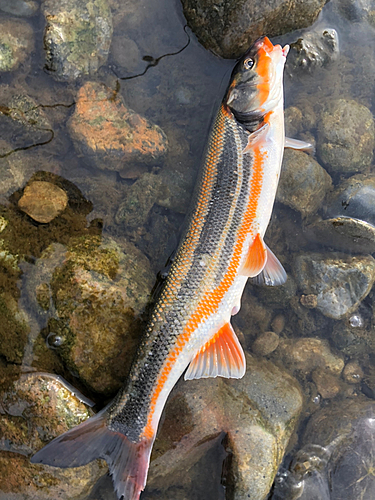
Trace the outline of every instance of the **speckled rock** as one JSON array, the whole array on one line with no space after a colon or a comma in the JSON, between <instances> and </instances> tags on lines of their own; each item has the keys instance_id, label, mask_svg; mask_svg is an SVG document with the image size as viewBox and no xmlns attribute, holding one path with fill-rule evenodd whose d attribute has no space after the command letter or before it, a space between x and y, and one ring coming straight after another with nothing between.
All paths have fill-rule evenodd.
<instances>
[{"instance_id":1,"label":"speckled rock","mask_svg":"<svg viewBox=\"0 0 375 500\"><path fill-rule=\"evenodd\" d=\"M357 326L353 326L346 321L335 322L332 330L331 337L332 341L336 348L348 356L361 358L371 352L375 352L375 341L372 329L371 329L370 325L364 324Z\"/></svg>"},{"instance_id":2,"label":"speckled rock","mask_svg":"<svg viewBox=\"0 0 375 500\"><path fill-rule=\"evenodd\" d=\"M331 178L325 170L309 155L300 151L285 149L281 174L276 199L282 203L300 212L304 218L315 213L321 205L328 190L330 189L332 182Z\"/></svg>"},{"instance_id":3,"label":"speckled rock","mask_svg":"<svg viewBox=\"0 0 375 500\"><path fill-rule=\"evenodd\" d=\"M306 227L306 234L312 241L317 242L325 246L331 247L337 250L352 253L375 253L375 226L364 221L354 218L343 216L339 217L316 221Z\"/></svg>"},{"instance_id":4,"label":"speckled rock","mask_svg":"<svg viewBox=\"0 0 375 500\"><path fill-rule=\"evenodd\" d=\"M43 223L48 223L56 217L66 208L68 201L68 197L65 191L50 182L40 181L34 181L26 186L22 196L18 202L18 207L36 221Z\"/></svg>"},{"instance_id":5,"label":"speckled rock","mask_svg":"<svg viewBox=\"0 0 375 500\"><path fill-rule=\"evenodd\" d=\"M189 25L193 30L202 44L206 47L222 57L233 58L240 56L256 39L266 33L270 36L275 36L306 27L312 24L326 2L325 0L314 0L307 2L296 0L289 2L282 0L274 0L266 4L257 1L245 0L218 3L213 0L182 0L184 13ZM288 16L284 17L287 10Z\"/></svg>"},{"instance_id":6,"label":"speckled rock","mask_svg":"<svg viewBox=\"0 0 375 500\"><path fill-rule=\"evenodd\" d=\"M148 486L151 490L167 483L171 486L186 481L186 472L212 444L212 438L223 430L228 433L228 444L233 455L230 469L226 481L227 489L234 500L244 500L249 498L265 499L290 436L302 407L302 397L298 383L289 375L268 361L247 356L248 369L243 379L227 381L218 378L181 383L167 404L165 420L155 444L154 458L150 468ZM171 411L177 399L183 409L184 429L172 443L170 438L176 425L176 411ZM201 480L207 481L207 476Z\"/></svg>"},{"instance_id":7,"label":"speckled rock","mask_svg":"<svg viewBox=\"0 0 375 500\"><path fill-rule=\"evenodd\" d=\"M303 294L315 294L317 298L317 309L326 316L335 319L340 319L355 311L359 304L369 293L375 280L375 260L370 256L363 256L351 257L345 254L334 253L326 254L310 253L295 257L294 272L299 288Z\"/></svg>"},{"instance_id":8,"label":"speckled rock","mask_svg":"<svg viewBox=\"0 0 375 500\"><path fill-rule=\"evenodd\" d=\"M319 156L330 172L346 174L363 170L370 166L373 156L373 152L375 137L374 121L371 111L361 104L353 100L339 99L337 100L328 102L321 114L321 118L318 124L318 136L317 149Z\"/></svg>"},{"instance_id":9,"label":"speckled rock","mask_svg":"<svg viewBox=\"0 0 375 500\"><path fill-rule=\"evenodd\" d=\"M339 44L338 35L335 29L327 27L320 27L318 26L310 31L306 31L297 41L290 44L290 51L287 59L285 71L291 76L300 75L306 73L310 73L319 68L325 67L337 58L339 51Z\"/></svg>"},{"instance_id":10,"label":"speckled rock","mask_svg":"<svg viewBox=\"0 0 375 500\"><path fill-rule=\"evenodd\" d=\"M95 74L101 65L106 62L110 48L113 29L111 11L106 0L93 0L89 2L81 0L45 0L42 5L42 10L46 20L46 25L44 33L44 45L46 52L46 67L56 80L73 81L82 76Z\"/></svg>"},{"instance_id":11,"label":"speckled rock","mask_svg":"<svg viewBox=\"0 0 375 500\"><path fill-rule=\"evenodd\" d=\"M0 201L5 204L8 202L8 198L15 191L23 187L32 174L35 172L36 166L31 162L26 160L25 152L19 151L11 155L0 158ZM8 143L2 145L7 149L12 151L12 146Z\"/></svg>"},{"instance_id":12,"label":"speckled rock","mask_svg":"<svg viewBox=\"0 0 375 500\"><path fill-rule=\"evenodd\" d=\"M118 208L115 219L117 224L123 225L126 231L130 231L143 225L146 221L150 211L153 206L159 199L163 199L167 191L160 176L150 173L145 173L131 186L128 189L123 200Z\"/></svg>"},{"instance_id":13,"label":"speckled rock","mask_svg":"<svg viewBox=\"0 0 375 500\"><path fill-rule=\"evenodd\" d=\"M93 483L107 471L104 462L96 461L77 469L63 469L31 464L28 458L53 438L78 424L91 416L92 412L55 377L47 374L34 373L24 375L1 395L1 406L3 410L0 419L0 500L38 498L38 500L49 500L54 497L63 500L77 500L89 492Z\"/></svg>"},{"instance_id":14,"label":"speckled rock","mask_svg":"<svg viewBox=\"0 0 375 500\"><path fill-rule=\"evenodd\" d=\"M107 87L99 83L87 82L78 92L77 101L75 111L68 123L69 130L77 151L98 168L118 171L122 177L134 177L132 170L135 165L147 166L160 162L166 152L167 146L167 140L163 131L158 127L128 108L120 95L115 93Z\"/></svg>"},{"instance_id":15,"label":"speckled rock","mask_svg":"<svg viewBox=\"0 0 375 500\"><path fill-rule=\"evenodd\" d=\"M35 100L25 94L15 94L11 87L2 84L0 91L6 105L2 106L0 112L0 131L2 142L0 145L1 156L6 155L16 149L29 148L34 145L47 143L53 138L54 134L52 127L43 109L39 107Z\"/></svg>"},{"instance_id":16,"label":"speckled rock","mask_svg":"<svg viewBox=\"0 0 375 500\"><path fill-rule=\"evenodd\" d=\"M22 64L26 61L33 49L34 45L33 30L27 22L14 19L2 19L0 22L0 72L7 72L16 70Z\"/></svg>"},{"instance_id":17,"label":"speckled rock","mask_svg":"<svg viewBox=\"0 0 375 500\"><path fill-rule=\"evenodd\" d=\"M135 246L124 240L121 243L121 247L112 240L102 241L100 237L82 237L71 240L64 264L55 270L50 284L56 315L49 322L47 334L60 337L56 350L69 368L88 386L96 392L113 393L119 388L133 358L141 330L135 320L147 303L154 279L148 260Z\"/></svg>"},{"instance_id":18,"label":"speckled rock","mask_svg":"<svg viewBox=\"0 0 375 500\"><path fill-rule=\"evenodd\" d=\"M20 17L30 17L36 14L38 10L39 6L37 2L33 0L12 0L10 3L9 0L0 0L0 10L9 14Z\"/></svg>"},{"instance_id":19,"label":"speckled rock","mask_svg":"<svg viewBox=\"0 0 375 500\"><path fill-rule=\"evenodd\" d=\"M334 374L339 375L343 369L344 363L342 358L332 352L327 341L317 338L301 338L297 339L281 339L277 352L283 360L284 364L293 370L297 370L303 373L310 373L317 368L323 368Z\"/></svg>"}]
</instances>

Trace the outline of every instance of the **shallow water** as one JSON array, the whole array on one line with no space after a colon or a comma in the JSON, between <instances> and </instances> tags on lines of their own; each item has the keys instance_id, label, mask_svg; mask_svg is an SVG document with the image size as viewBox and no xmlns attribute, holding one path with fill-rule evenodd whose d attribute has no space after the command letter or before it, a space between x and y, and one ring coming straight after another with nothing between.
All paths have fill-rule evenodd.
<instances>
[{"instance_id":1,"label":"shallow water","mask_svg":"<svg viewBox=\"0 0 375 500\"><path fill-rule=\"evenodd\" d=\"M171 0L134 2L129 14L120 24L122 1L113 0L112 7L115 12L113 42L118 44L125 38L137 43L132 58L121 60L112 47L108 60L94 76L80 79L73 83L56 82L45 67L43 47L44 21L40 11L26 20L32 27L35 41L30 57L17 70L2 74L3 93L0 97L0 111L9 110L11 97L24 93L34 99L37 108L43 111L49 125L38 125L37 132L24 136L16 128L9 138L5 134L8 123L1 124L7 144L0 144L3 159L16 158L16 164L29 165L30 169L14 190L0 189L1 216L9 217L13 226L11 254L24 256L11 265L2 264L1 292L11 294L19 304L6 307L16 309L14 325L4 313L4 342L9 350L1 353L0 366L5 375L11 366L22 372L47 371L61 375L101 406L111 397L127 371L112 379L109 391L96 390L94 384L88 389L72 368L64 363L65 333L54 330L53 321L58 315L51 290L54 272L62 266L71 237L83 236L113 238L122 246L124 239L134 244L149 261L150 283L155 281L177 244L214 113L223 96L234 62L219 59L201 46L187 27L178 1ZM300 305L300 298L315 294L292 290L278 294L249 285L243 297L242 311L233 319L249 352L255 352L252 346L259 333L276 329L275 320L285 324L279 335L282 341L310 337L327 340L336 359L358 364L362 375L354 374L353 384L338 373L325 381L326 372L318 373L319 363L308 367L308 360L299 364L283 351L277 350L268 354L273 363L289 370L301 384L304 401L300 422L291 440L284 466L288 469L297 450L304 446L303 438L307 421L311 415L337 401L364 399L371 405L375 398L375 343L373 339L373 292L368 293L357 309L341 320L322 314L314 307ZM116 219L117 209L138 176L146 170L136 171L133 178L124 178L114 171L96 169L75 149L68 128L68 121L75 109L78 90L85 81L101 81L120 96L131 109L160 126L168 138L169 146L166 158L146 169L173 179L180 179L185 194L180 203L174 202L172 208L153 203L141 227L127 227ZM339 51L336 57L322 68L303 69L287 67L285 79L285 107L299 106L307 116L313 110L316 122L301 126L297 134L300 139L319 141L319 113L324 113L330 102L339 99L355 100L374 113L375 69L375 29L355 10L350 11L350 19L344 16L339 2L329 2L313 28L318 32L333 27L338 33ZM308 226L318 221L330 199L328 195L315 210L303 215L289 206L276 202L267 240L284 265L294 284L298 281L293 268L294 257L320 251L328 256L334 251L343 250L348 256L362 254L351 247L336 248L334 242L324 245L308 232ZM145 490L144 499L224 499L231 451L224 438L213 433L206 448L197 462L186 474L195 480L185 481L182 489L174 484L164 490ZM51 172L73 183L83 195L65 218L42 227L17 209L21 189L36 170ZM115 500L111 480L104 475L90 492L79 497L88 500ZM353 174L374 173L373 161L345 172L328 168L334 187ZM319 488L310 478L317 475L325 496L330 487L328 472L321 473L313 468L305 492ZM339 333L348 326L359 327L358 339L351 343ZM26 342L10 342L9 336L21 323L27 326L27 335L18 333ZM269 498L289 500L301 497L295 491L277 492L277 486ZM43 309L35 299L37 288L46 283L47 306ZM293 33L272 42L294 43L300 33ZM375 489L368 488L365 499L375 499ZM14 490L16 500L29 497ZM323 166L319 144L316 159ZM0 20L13 17L0 11ZM315 443L326 448L332 441ZM43 253L51 244L54 248L47 255ZM311 444L315 444L313 431L309 436ZM143 326L138 324L135 338ZM329 387L322 396L322 386ZM6 385L8 375L1 378ZM375 267L371 260L366 267ZM8 354L18 349L17 355Z\"/></svg>"}]
</instances>

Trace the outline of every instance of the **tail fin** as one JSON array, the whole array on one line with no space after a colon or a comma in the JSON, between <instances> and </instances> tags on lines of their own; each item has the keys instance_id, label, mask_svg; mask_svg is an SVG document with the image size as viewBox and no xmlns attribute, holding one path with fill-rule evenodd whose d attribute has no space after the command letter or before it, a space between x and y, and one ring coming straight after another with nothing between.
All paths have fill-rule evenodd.
<instances>
[{"instance_id":1,"label":"tail fin","mask_svg":"<svg viewBox=\"0 0 375 500\"><path fill-rule=\"evenodd\" d=\"M97 458L102 458L107 461L117 495L119 499L130 500L138 500L141 492L145 487L153 439L148 439L135 443L131 441L123 434L109 430L106 424L106 414L103 410L95 416L82 423L76 427L56 438L34 455L31 459L31 463L41 463L57 467L76 467L85 465Z\"/></svg>"}]
</instances>

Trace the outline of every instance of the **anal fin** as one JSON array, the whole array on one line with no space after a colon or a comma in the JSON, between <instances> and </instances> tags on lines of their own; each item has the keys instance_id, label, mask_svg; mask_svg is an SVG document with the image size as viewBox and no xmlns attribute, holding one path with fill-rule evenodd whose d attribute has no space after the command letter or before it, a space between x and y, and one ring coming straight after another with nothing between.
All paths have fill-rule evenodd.
<instances>
[{"instance_id":1,"label":"anal fin","mask_svg":"<svg viewBox=\"0 0 375 500\"><path fill-rule=\"evenodd\" d=\"M242 378L246 370L246 364L245 355L231 324L228 322L201 348L191 362L184 376L185 380L215 377L220 376L226 378Z\"/></svg>"},{"instance_id":2,"label":"anal fin","mask_svg":"<svg viewBox=\"0 0 375 500\"><path fill-rule=\"evenodd\" d=\"M307 152L313 153L316 151L315 150L314 146L310 143L296 139L287 137L285 137L285 142L284 147L296 150L306 151Z\"/></svg>"},{"instance_id":3,"label":"anal fin","mask_svg":"<svg viewBox=\"0 0 375 500\"><path fill-rule=\"evenodd\" d=\"M243 267L239 274L250 277L254 277L260 274L264 268L266 264L267 260L267 249L265 244L258 232L249 249L248 253L247 258Z\"/></svg>"},{"instance_id":4,"label":"anal fin","mask_svg":"<svg viewBox=\"0 0 375 500\"><path fill-rule=\"evenodd\" d=\"M274 254L266 244L267 254L267 261L265 266L261 273L256 276L251 278L250 282L257 285L276 286L281 285L285 283L287 279L287 275L285 270L280 262Z\"/></svg>"}]
</instances>

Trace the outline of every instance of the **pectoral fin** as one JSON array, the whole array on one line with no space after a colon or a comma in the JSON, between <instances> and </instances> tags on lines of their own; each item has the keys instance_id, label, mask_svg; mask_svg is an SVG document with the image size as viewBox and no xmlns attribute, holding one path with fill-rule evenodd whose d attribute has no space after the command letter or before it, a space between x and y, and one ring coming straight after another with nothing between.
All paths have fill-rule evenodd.
<instances>
[{"instance_id":1,"label":"pectoral fin","mask_svg":"<svg viewBox=\"0 0 375 500\"><path fill-rule=\"evenodd\" d=\"M267 261L267 248L263 240L259 234L257 234L250 247L248 253L246 261L240 273L242 275L250 277L254 277L260 274L265 266Z\"/></svg>"},{"instance_id":2,"label":"pectoral fin","mask_svg":"<svg viewBox=\"0 0 375 500\"><path fill-rule=\"evenodd\" d=\"M260 128L253 132L249 135L248 142L246 146L243 150L243 154L250 152L256 143L264 138L264 136L269 128L269 123L265 122Z\"/></svg>"},{"instance_id":3,"label":"pectoral fin","mask_svg":"<svg viewBox=\"0 0 375 500\"><path fill-rule=\"evenodd\" d=\"M314 153L315 151L315 147L310 143L296 139L285 137L285 142L284 147L296 150L300 150L309 152Z\"/></svg>"},{"instance_id":4,"label":"pectoral fin","mask_svg":"<svg viewBox=\"0 0 375 500\"><path fill-rule=\"evenodd\" d=\"M244 352L230 323L226 323L199 351L190 363L184 377L186 381L188 380L221 376L225 378L242 378L246 370L246 362Z\"/></svg>"},{"instance_id":5,"label":"pectoral fin","mask_svg":"<svg viewBox=\"0 0 375 500\"><path fill-rule=\"evenodd\" d=\"M266 244L267 256L267 261L265 266L261 273L254 277L250 279L251 283L259 285L274 286L281 285L285 283L287 279L287 275L285 270L280 262L274 254Z\"/></svg>"}]
</instances>

